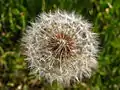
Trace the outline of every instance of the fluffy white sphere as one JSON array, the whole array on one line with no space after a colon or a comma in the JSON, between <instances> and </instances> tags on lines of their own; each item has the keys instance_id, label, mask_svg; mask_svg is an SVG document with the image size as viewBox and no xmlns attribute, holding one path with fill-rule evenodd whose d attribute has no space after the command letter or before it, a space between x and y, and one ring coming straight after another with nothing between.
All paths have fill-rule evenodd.
<instances>
[{"instance_id":1,"label":"fluffy white sphere","mask_svg":"<svg viewBox=\"0 0 120 90\"><path fill-rule=\"evenodd\" d=\"M97 61L96 60L97 56L98 48L97 34L91 31L92 25L85 20L80 16L76 15L73 13L68 13L64 11L64 12L58 10L53 13L43 13L38 16L34 22L30 24L32 25L28 27L22 38L22 42L21 42L24 49L24 55L26 55L26 59L29 63L31 72L36 75L41 77L45 77L46 80L51 83L55 80L56 80L64 85L70 85L70 82L73 81L78 82L76 81L81 81L85 78L90 78L92 71L96 69L97 65Z\"/></svg>"}]
</instances>

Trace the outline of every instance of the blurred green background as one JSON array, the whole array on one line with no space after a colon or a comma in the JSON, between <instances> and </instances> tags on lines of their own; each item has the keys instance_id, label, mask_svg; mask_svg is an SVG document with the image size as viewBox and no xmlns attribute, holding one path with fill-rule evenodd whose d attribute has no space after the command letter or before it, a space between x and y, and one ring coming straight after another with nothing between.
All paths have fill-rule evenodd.
<instances>
[{"instance_id":1,"label":"blurred green background","mask_svg":"<svg viewBox=\"0 0 120 90\"><path fill-rule=\"evenodd\" d=\"M0 0L0 90L120 90L120 0ZM99 67L95 75L94 75L88 80L83 83L79 83L67 88L66 89L54 82L53 85L46 84L45 85L43 80L40 80L29 74L29 70L25 61L24 62L24 57L21 55L20 50L20 39L27 25L29 25L30 21L33 21L37 15L44 11L47 12L52 11L57 9L58 8L62 10L73 11L74 11L78 14L79 14L83 16L91 22L92 22L94 27L93 31L98 33L100 36L100 46L101 48L100 53L98 58L99 66Z\"/></svg>"}]
</instances>

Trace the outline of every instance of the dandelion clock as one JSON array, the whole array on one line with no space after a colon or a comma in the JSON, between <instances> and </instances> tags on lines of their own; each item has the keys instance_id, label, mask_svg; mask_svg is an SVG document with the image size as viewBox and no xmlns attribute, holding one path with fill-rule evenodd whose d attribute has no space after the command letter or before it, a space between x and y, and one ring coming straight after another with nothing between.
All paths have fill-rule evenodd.
<instances>
[{"instance_id":1,"label":"dandelion clock","mask_svg":"<svg viewBox=\"0 0 120 90\"><path fill-rule=\"evenodd\" d=\"M83 19L84 18L78 15L75 15L75 13L68 13L65 11L60 11L58 10L52 13L43 13L38 16L35 21L30 24L32 25L28 27L21 40L22 47L24 48L24 52L22 53L26 56L25 60L27 60L29 64L30 69L33 74L39 77L43 77L50 83L51 83L55 80L60 83L66 86L70 85L71 81L77 82L81 81L85 78L90 78L92 74L92 73L97 67L97 63L98 43L98 39L97 34L91 31L92 27L92 26L88 21Z\"/></svg>"}]
</instances>

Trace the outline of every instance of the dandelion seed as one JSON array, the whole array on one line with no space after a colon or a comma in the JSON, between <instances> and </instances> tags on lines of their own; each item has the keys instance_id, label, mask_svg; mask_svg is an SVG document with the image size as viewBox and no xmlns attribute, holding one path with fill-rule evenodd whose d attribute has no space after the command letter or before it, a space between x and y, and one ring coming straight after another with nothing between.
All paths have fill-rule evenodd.
<instances>
[{"instance_id":1,"label":"dandelion seed","mask_svg":"<svg viewBox=\"0 0 120 90\"><path fill-rule=\"evenodd\" d=\"M96 60L97 56L98 48L97 34L91 31L92 25L85 20L80 16L78 16L73 13L68 13L64 11L64 12L58 10L53 13L43 13L38 17L37 17L36 21L29 26L22 38L22 45L25 49L24 55L26 55L26 59L29 63L31 71L31 72L40 77L44 77L51 83L55 80L64 85L70 85L71 80L76 82L81 81L85 78L90 78L91 75L94 70L97 66L97 62Z\"/></svg>"}]
</instances>

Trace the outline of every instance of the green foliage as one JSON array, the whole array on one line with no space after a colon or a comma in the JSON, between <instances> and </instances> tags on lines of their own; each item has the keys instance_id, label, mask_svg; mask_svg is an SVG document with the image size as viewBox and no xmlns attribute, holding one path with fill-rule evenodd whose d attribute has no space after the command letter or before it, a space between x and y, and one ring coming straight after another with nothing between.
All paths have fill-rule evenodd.
<instances>
[{"instance_id":1,"label":"green foliage","mask_svg":"<svg viewBox=\"0 0 120 90\"><path fill-rule=\"evenodd\" d=\"M45 90L64 90L64 88L60 85L59 85L55 82L54 81L53 85L45 84L43 79L38 80L33 77L35 76L30 75L23 57L20 53L20 51L19 42L21 37L21 33L25 31L26 25L28 25L30 21L35 19L36 16L40 13L44 11L48 12L49 11L53 11L58 8L62 10L73 11L74 11L78 14L81 14L91 22L92 22L94 27L92 31L99 33L100 37L100 51L98 59L99 65L99 67L96 73L91 79L84 82L85 83L80 83L72 86L66 89L75 90L119 90L120 88L120 0L0 0L0 90Z\"/></svg>"}]
</instances>

